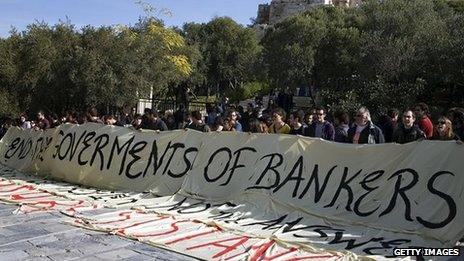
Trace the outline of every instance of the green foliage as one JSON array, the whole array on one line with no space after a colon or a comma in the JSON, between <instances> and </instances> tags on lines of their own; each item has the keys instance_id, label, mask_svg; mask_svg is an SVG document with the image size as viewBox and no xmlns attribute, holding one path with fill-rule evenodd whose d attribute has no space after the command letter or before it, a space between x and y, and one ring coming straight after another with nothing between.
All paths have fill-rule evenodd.
<instances>
[{"instance_id":1,"label":"green foliage","mask_svg":"<svg viewBox=\"0 0 464 261\"><path fill-rule=\"evenodd\" d=\"M159 95L166 93L169 85L185 80L192 72L191 63L195 63L195 51L184 42L184 38L173 30L164 27L160 21L153 18L144 18L133 27L118 26L97 28L88 26L78 31L70 23L59 23L53 26L42 23L31 23L23 33L12 32L11 36L0 41L0 90L18 98L13 100L21 110L31 110L44 109L48 111L59 113L69 109L85 110L88 106L96 106L101 108L118 107L128 104L134 104L138 98L148 97L151 91Z\"/></svg>"},{"instance_id":2,"label":"green foliage","mask_svg":"<svg viewBox=\"0 0 464 261\"><path fill-rule=\"evenodd\" d=\"M326 29L321 22L310 16L303 15L292 17L277 25L272 29L268 31L262 41L264 48L264 61L267 66L268 74L273 87L284 88L290 85L297 85L303 83L307 83L312 75L312 71L315 61L315 56L317 47L322 39Z\"/></svg>"},{"instance_id":3,"label":"green foliage","mask_svg":"<svg viewBox=\"0 0 464 261\"><path fill-rule=\"evenodd\" d=\"M162 21L152 17L158 10L142 2L138 2L148 15L133 26L87 27L77 30L72 24L61 22L52 26L42 23L30 24L24 32L12 31L8 38L0 40L0 88L2 113L41 109L57 112L69 109L85 110L89 105L107 108L132 104L140 97L147 98L152 91L156 96L175 97L187 87L193 89L197 95L228 94L235 100L242 100L273 88L312 86L317 100L320 104L352 111L360 105L367 105L375 116L394 106L402 109L422 100L438 110L463 105L464 96L464 0L367 0L358 8L318 7L289 18L269 29L260 43L252 29L243 26L226 17L218 17L205 24L187 23L180 29L165 28Z\"/></svg>"},{"instance_id":4,"label":"green foliage","mask_svg":"<svg viewBox=\"0 0 464 261\"><path fill-rule=\"evenodd\" d=\"M0 90L0 117L9 116L14 116L18 114L19 112L19 110L17 106L11 101L15 101L14 100L9 94L4 91Z\"/></svg>"},{"instance_id":5,"label":"green foliage","mask_svg":"<svg viewBox=\"0 0 464 261\"><path fill-rule=\"evenodd\" d=\"M201 59L193 72L192 77L196 77L196 87L201 87L206 88L223 93L231 89L239 88L246 82L254 80L257 61L261 49L257 38L254 32L250 29L238 24L230 18L224 17L218 17L205 24L197 24L193 23L185 24L183 30L187 43L197 47L201 54Z\"/></svg>"},{"instance_id":6,"label":"green foliage","mask_svg":"<svg viewBox=\"0 0 464 261\"><path fill-rule=\"evenodd\" d=\"M264 47L263 60L273 87L281 88L290 87L295 88L303 84L312 85L318 94L320 103L351 111L361 104L369 107L376 115L385 112L388 108L397 107L403 109L419 101L425 101L433 107L445 109L451 106L461 106L464 101L464 69L462 61L464 57L464 16L459 7L463 1L445 0L386 0L381 2L377 0L367 0L360 8L321 7L310 10L300 15L287 19L268 31L262 41Z\"/></svg>"},{"instance_id":7,"label":"green foliage","mask_svg":"<svg viewBox=\"0 0 464 261\"><path fill-rule=\"evenodd\" d=\"M262 93L268 93L269 91L269 85L265 83L259 82L249 82L240 87L234 89L229 92L228 96L232 102L236 102L252 98L254 98L257 94Z\"/></svg>"},{"instance_id":8,"label":"green foliage","mask_svg":"<svg viewBox=\"0 0 464 261\"><path fill-rule=\"evenodd\" d=\"M449 6L453 8L456 12L460 12L463 13L464 11L464 0L448 0L447 3Z\"/></svg>"}]
</instances>

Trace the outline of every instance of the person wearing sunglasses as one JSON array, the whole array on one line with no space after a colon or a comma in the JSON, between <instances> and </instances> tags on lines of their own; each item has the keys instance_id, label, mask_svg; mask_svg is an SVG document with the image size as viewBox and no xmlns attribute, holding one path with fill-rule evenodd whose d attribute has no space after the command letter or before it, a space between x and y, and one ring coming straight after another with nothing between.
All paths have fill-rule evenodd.
<instances>
[{"instance_id":1,"label":"person wearing sunglasses","mask_svg":"<svg viewBox=\"0 0 464 261\"><path fill-rule=\"evenodd\" d=\"M241 123L239 121L239 112L234 109L230 109L227 114L227 118L231 119L230 120L231 127L236 131L238 132L242 132L243 130Z\"/></svg>"},{"instance_id":2,"label":"person wearing sunglasses","mask_svg":"<svg viewBox=\"0 0 464 261\"><path fill-rule=\"evenodd\" d=\"M309 125L305 134L305 136L320 138L327 140L333 141L335 136L335 131L334 127L330 122L325 119L326 117L326 112L325 108L321 107L317 107L315 113L314 120L311 125Z\"/></svg>"},{"instance_id":3,"label":"person wearing sunglasses","mask_svg":"<svg viewBox=\"0 0 464 261\"><path fill-rule=\"evenodd\" d=\"M460 140L460 137L454 133L451 120L445 117L440 117L438 120L437 124L435 126L434 133L432 137L432 140Z\"/></svg>"},{"instance_id":4,"label":"person wearing sunglasses","mask_svg":"<svg viewBox=\"0 0 464 261\"><path fill-rule=\"evenodd\" d=\"M425 134L416 124L415 126L416 117L412 110L406 110L403 114L402 120L402 124L398 126L395 130L393 134L393 142L401 144L412 142L418 140L422 140L427 138Z\"/></svg>"},{"instance_id":5,"label":"person wearing sunglasses","mask_svg":"<svg viewBox=\"0 0 464 261\"><path fill-rule=\"evenodd\" d=\"M365 107L361 107L356 113L355 122L353 126L348 130L348 142L355 144L373 144L386 143L382 132L379 127L378 127L372 123L370 114L369 110Z\"/></svg>"}]
</instances>

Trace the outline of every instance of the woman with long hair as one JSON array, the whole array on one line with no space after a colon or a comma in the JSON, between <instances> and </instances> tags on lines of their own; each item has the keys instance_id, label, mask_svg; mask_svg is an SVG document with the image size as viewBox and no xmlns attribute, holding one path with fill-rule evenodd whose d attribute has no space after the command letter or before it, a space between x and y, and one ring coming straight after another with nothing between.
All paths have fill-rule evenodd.
<instances>
[{"instance_id":1,"label":"woman with long hair","mask_svg":"<svg viewBox=\"0 0 464 261\"><path fill-rule=\"evenodd\" d=\"M438 121L436 125L435 124L434 133L432 139L433 140L460 140L460 136L459 138L453 131L452 122L447 118L443 116L438 119Z\"/></svg>"},{"instance_id":2,"label":"woman with long hair","mask_svg":"<svg viewBox=\"0 0 464 261\"><path fill-rule=\"evenodd\" d=\"M273 124L269 127L268 131L269 133L280 134L289 134L291 130L291 127L287 124L285 122L286 118L286 114L284 110L280 108L279 108L274 111L272 116L273 122Z\"/></svg>"}]
</instances>

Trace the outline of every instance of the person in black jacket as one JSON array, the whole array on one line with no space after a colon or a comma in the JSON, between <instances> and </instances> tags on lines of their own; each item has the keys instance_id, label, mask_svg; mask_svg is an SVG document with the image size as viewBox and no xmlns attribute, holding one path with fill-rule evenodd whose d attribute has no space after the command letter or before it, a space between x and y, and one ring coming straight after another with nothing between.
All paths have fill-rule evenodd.
<instances>
[{"instance_id":1,"label":"person in black jacket","mask_svg":"<svg viewBox=\"0 0 464 261\"><path fill-rule=\"evenodd\" d=\"M372 123L369 110L365 107L361 107L357 112L355 119L355 125L348 130L348 142L356 144L371 144L386 143L382 132L379 127L378 127Z\"/></svg>"},{"instance_id":2,"label":"person in black jacket","mask_svg":"<svg viewBox=\"0 0 464 261\"><path fill-rule=\"evenodd\" d=\"M187 129L191 129L196 130L202 132L210 132L210 130L209 126L205 124L202 120L202 116L200 112L198 111L192 111L191 114L191 123L186 126Z\"/></svg>"},{"instance_id":3,"label":"person in black jacket","mask_svg":"<svg viewBox=\"0 0 464 261\"><path fill-rule=\"evenodd\" d=\"M157 109L152 109L148 111L147 119L147 123L142 123L141 129L146 129L158 131L167 131L168 129L167 125L162 120L162 119L158 117L158 112L155 110Z\"/></svg>"},{"instance_id":4,"label":"person in black jacket","mask_svg":"<svg viewBox=\"0 0 464 261\"><path fill-rule=\"evenodd\" d=\"M302 119L299 113L297 112L295 112L290 115L289 122L291 129L289 134L296 135L304 135L305 131L305 130L307 127L306 125L302 123Z\"/></svg>"},{"instance_id":5,"label":"person in black jacket","mask_svg":"<svg viewBox=\"0 0 464 261\"><path fill-rule=\"evenodd\" d=\"M1 140L3 136L7 133L8 129L12 126L13 120L9 117L8 117L4 120L3 124L0 127L0 138Z\"/></svg>"},{"instance_id":6,"label":"person in black jacket","mask_svg":"<svg viewBox=\"0 0 464 261\"><path fill-rule=\"evenodd\" d=\"M418 140L425 139L426 137L424 133L418 126L414 124L416 119L415 115L414 114L411 110L407 110L403 113L402 124L394 131L392 141L401 144L403 144L411 142Z\"/></svg>"},{"instance_id":7,"label":"person in black jacket","mask_svg":"<svg viewBox=\"0 0 464 261\"><path fill-rule=\"evenodd\" d=\"M339 111L341 112L336 112L334 116L334 121L336 125L335 130L335 136L334 141L337 142L346 143L348 138L349 122L350 122L349 117L349 115L345 112L343 112Z\"/></svg>"},{"instance_id":8,"label":"person in black jacket","mask_svg":"<svg viewBox=\"0 0 464 261\"><path fill-rule=\"evenodd\" d=\"M317 107L315 113L315 118L312 123L305 131L305 136L313 137L317 138L321 138L325 140L333 141L335 136L335 131L334 127L330 122L325 119L326 115L326 109L323 107Z\"/></svg>"},{"instance_id":9,"label":"person in black jacket","mask_svg":"<svg viewBox=\"0 0 464 261\"><path fill-rule=\"evenodd\" d=\"M399 111L396 109L390 109L386 115L382 115L378 123L379 128L381 129L384 135L386 144L387 143L389 143L393 142L393 134L397 127L398 129L398 123Z\"/></svg>"}]
</instances>

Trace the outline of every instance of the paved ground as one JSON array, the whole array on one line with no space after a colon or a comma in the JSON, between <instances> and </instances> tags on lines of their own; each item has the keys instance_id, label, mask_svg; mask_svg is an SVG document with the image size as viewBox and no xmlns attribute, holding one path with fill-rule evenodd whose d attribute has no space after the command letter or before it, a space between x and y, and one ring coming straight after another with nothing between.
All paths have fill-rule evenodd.
<instances>
[{"instance_id":1,"label":"paved ground","mask_svg":"<svg viewBox=\"0 0 464 261\"><path fill-rule=\"evenodd\" d=\"M16 208L16 206L0 204L0 260L73 260L169 260L196 260L186 256L138 242L116 236L82 229L61 223L66 217L58 213L39 213L27 215L23 214L16 215L12 213Z\"/></svg>"}]
</instances>

